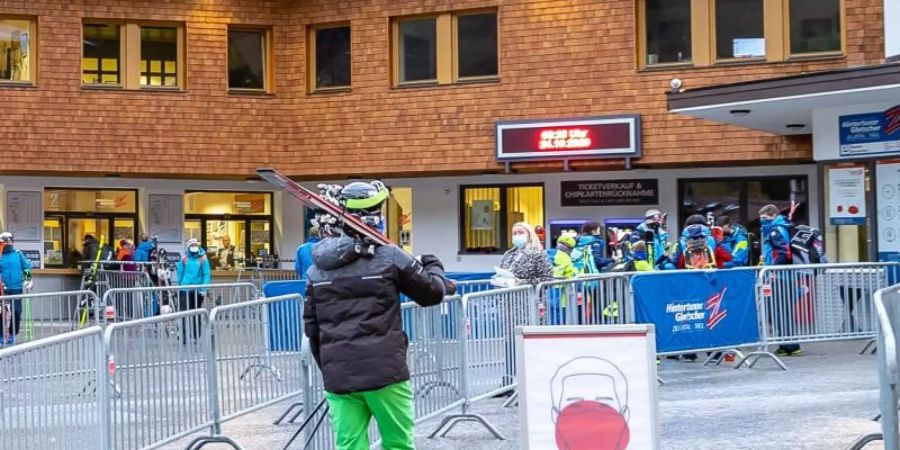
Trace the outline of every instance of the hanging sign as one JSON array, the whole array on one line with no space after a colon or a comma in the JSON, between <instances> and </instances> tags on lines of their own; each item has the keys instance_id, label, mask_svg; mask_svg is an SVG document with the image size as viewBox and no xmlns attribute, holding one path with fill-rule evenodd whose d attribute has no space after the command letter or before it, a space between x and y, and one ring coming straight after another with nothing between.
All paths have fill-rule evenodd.
<instances>
[{"instance_id":1,"label":"hanging sign","mask_svg":"<svg viewBox=\"0 0 900 450\"><path fill-rule=\"evenodd\" d=\"M865 168L861 166L835 167L829 169L829 216L831 225L860 225L865 223L866 213L865 178Z\"/></svg>"},{"instance_id":2,"label":"hanging sign","mask_svg":"<svg viewBox=\"0 0 900 450\"><path fill-rule=\"evenodd\" d=\"M853 157L896 153L900 154L900 104L882 112L878 112L843 116L839 116L839 123L840 157Z\"/></svg>"},{"instance_id":3,"label":"hanging sign","mask_svg":"<svg viewBox=\"0 0 900 450\"><path fill-rule=\"evenodd\" d=\"M631 116L605 117L551 121L501 121L496 124L497 161L528 160L548 160L586 157L603 158L640 157L640 117L636 115Z\"/></svg>"}]
</instances>

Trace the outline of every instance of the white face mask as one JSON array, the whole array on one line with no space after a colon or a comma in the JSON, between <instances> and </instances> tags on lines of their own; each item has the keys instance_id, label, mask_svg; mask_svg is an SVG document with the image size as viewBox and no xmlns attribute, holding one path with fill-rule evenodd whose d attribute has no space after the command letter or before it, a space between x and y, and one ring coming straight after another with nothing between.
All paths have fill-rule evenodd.
<instances>
[{"instance_id":1,"label":"white face mask","mask_svg":"<svg viewBox=\"0 0 900 450\"><path fill-rule=\"evenodd\" d=\"M190 245L189 250L191 253L195 253L199 252L199 246L191 246Z\"/></svg>"},{"instance_id":2,"label":"white face mask","mask_svg":"<svg viewBox=\"0 0 900 450\"><path fill-rule=\"evenodd\" d=\"M512 240L513 245L518 248L523 248L527 245L528 239L526 235L522 234L515 234L517 235L513 235Z\"/></svg>"}]
</instances>

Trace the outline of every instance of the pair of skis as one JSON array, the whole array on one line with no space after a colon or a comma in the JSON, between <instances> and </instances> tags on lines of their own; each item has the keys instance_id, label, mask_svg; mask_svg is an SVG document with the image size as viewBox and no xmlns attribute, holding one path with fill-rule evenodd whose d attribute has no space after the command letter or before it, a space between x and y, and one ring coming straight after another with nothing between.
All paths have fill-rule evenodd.
<instances>
[{"instance_id":1,"label":"pair of skis","mask_svg":"<svg viewBox=\"0 0 900 450\"><path fill-rule=\"evenodd\" d=\"M85 289L90 290L94 290L99 272L101 259L105 243L105 236L101 234L97 252L92 262L88 273L86 276ZM85 295L80 301L78 307L78 328L81 329L87 326L89 318L89 312L92 307L92 299ZM94 318L99 321L100 317Z\"/></svg>"}]
</instances>

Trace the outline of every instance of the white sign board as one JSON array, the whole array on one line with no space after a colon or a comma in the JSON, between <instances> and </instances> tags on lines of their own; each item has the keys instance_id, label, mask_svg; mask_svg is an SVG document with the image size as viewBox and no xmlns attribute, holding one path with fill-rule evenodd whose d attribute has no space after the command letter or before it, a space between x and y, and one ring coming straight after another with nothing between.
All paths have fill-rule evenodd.
<instances>
[{"instance_id":1,"label":"white sign board","mask_svg":"<svg viewBox=\"0 0 900 450\"><path fill-rule=\"evenodd\" d=\"M876 169L877 187L876 198L878 213L877 223L878 235L878 253L880 261L893 261L900 260L900 160L878 162Z\"/></svg>"},{"instance_id":2,"label":"white sign board","mask_svg":"<svg viewBox=\"0 0 900 450\"><path fill-rule=\"evenodd\" d=\"M828 173L829 185L829 217L832 225L859 225L865 223L866 213L865 174L865 168L860 166L840 167L830 168Z\"/></svg>"},{"instance_id":3,"label":"white sign board","mask_svg":"<svg viewBox=\"0 0 900 450\"><path fill-rule=\"evenodd\" d=\"M494 230L494 202L491 200L478 200L473 202L471 209L471 230Z\"/></svg>"},{"instance_id":4,"label":"white sign board","mask_svg":"<svg viewBox=\"0 0 900 450\"><path fill-rule=\"evenodd\" d=\"M159 243L178 243L182 242L183 208L182 196L176 195L150 194L149 197L149 211L148 230L150 235L157 235Z\"/></svg>"},{"instance_id":5,"label":"white sign board","mask_svg":"<svg viewBox=\"0 0 900 450\"><path fill-rule=\"evenodd\" d=\"M19 242L39 242L42 238L43 224L42 193L35 191L9 191L7 194L6 212L7 222L7 230L13 234L15 240Z\"/></svg>"},{"instance_id":6,"label":"white sign board","mask_svg":"<svg viewBox=\"0 0 900 450\"><path fill-rule=\"evenodd\" d=\"M658 450L658 408L655 339L652 325L611 325L603 326L522 327L517 329L516 335L520 412L523 434L522 448L533 450Z\"/></svg>"}]
</instances>

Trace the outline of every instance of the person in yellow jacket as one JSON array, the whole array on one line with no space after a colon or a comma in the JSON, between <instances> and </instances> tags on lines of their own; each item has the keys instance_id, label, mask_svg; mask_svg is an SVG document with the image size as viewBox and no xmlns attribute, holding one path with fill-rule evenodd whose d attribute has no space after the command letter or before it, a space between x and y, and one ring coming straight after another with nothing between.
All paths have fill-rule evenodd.
<instances>
[{"instance_id":1,"label":"person in yellow jacket","mask_svg":"<svg viewBox=\"0 0 900 450\"><path fill-rule=\"evenodd\" d=\"M557 244L555 248L548 250L548 257L552 265L552 275L554 279L571 279L577 276L578 272L573 262L571 254L576 245L575 237L569 235L562 235L557 240ZM566 314L567 298L569 294L567 286L555 286L548 291L547 307L548 323L551 325L562 325L567 324Z\"/></svg>"},{"instance_id":2,"label":"person in yellow jacket","mask_svg":"<svg viewBox=\"0 0 900 450\"><path fill-rule=\"evenodd\" d=\"M569 235L564 235L557 239L556 251L553 258L553 269L552 274L554 278L563 279L570 279L575 277L578 273L572 259L571 254L576 245L575 238Z\"/></svg>"}]
</instances>

